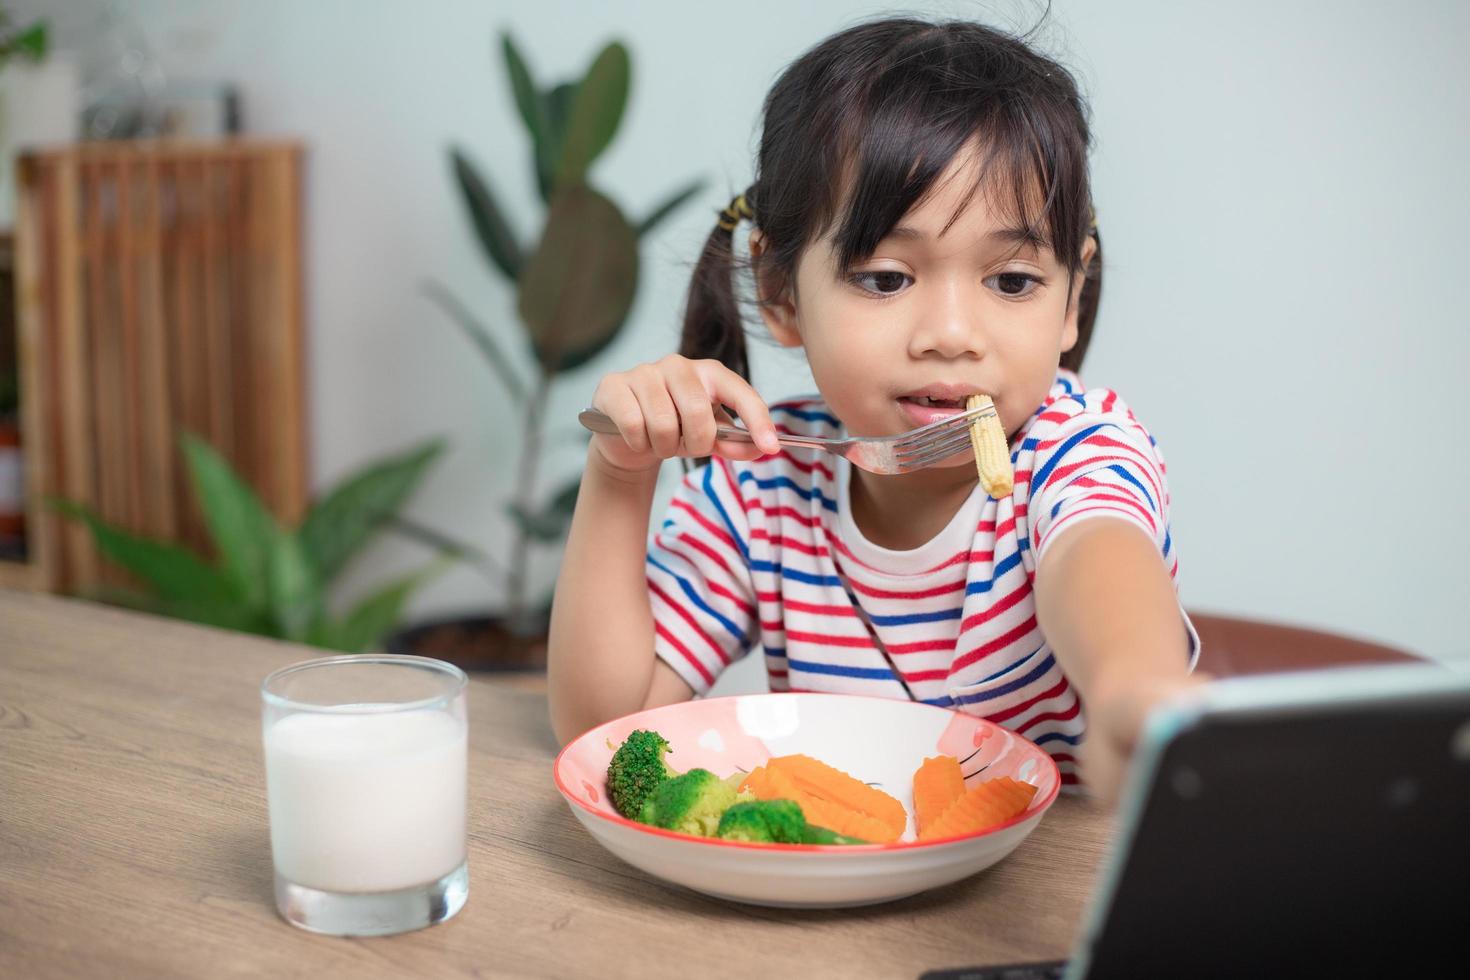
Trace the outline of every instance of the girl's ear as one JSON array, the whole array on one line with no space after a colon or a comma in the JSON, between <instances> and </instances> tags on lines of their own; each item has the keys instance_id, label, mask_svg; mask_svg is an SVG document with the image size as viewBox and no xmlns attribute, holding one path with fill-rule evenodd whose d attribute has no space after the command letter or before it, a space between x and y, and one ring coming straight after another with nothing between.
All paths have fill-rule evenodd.
<instances>
[{"instance_id":1,"label":"girl's ear","mask_svg":"<svg viewBox=\"0 0 1470 980\"><path fill-rule=\"evenodd\" d=\"M772 272L757 276L756 286L761 316L772 336L781 345L787 347L799 347L802 343L797 324L797 316L793 293L788 284L779 282L779 277ZM766 250L767 244L762 232L753 229L750 236L749 246L752 259L758 259Z\"/></svg>"},{"instance_id":2,"label":"girl's ear","mask_svg":"<svg viewBox=\"0 0 1470 980\"><path fill-rule=\"evenodd\" d=\"M1090 265L1097 251L1097 242L1095 237L1089 235L1083 247L1081 258L1081 270L1074 274L1066 314L1061 346L1061 352L1070 351L1076 344L1079 338L1079 313L1081 293L1086 277L1086 271Z\"/></svg>"}]
</instances>

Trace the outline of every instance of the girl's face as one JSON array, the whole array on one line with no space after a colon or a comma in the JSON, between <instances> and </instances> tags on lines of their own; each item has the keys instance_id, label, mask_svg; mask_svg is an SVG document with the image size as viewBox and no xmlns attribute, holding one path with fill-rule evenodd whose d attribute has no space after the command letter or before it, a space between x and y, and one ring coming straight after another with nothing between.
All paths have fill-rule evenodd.
<instances>
[{"instance_id":1,"label":"girl's face","mask_svg":"<svg viewBox=\"0 0 1470 980\"><path fill-rule=\"evenodd\" d=\"M804 347L815 380L825 400L854 436L897 434L962 410L969 394L987 394L995 401L1007 434L1015 433L1043 401L1053 383L1061 355L1077 341L1077 306L1083 275L1071 276L1050 249L1026 244L1018 229L979 192L960 210L978 178L979 156L974 150L958 155L927 198L914 207L868 257L843 276L830 236L809 245L798 261L794 293L762 308L768 326L781 344ZM948 466L969 465L964 454L950 459ZM1090 239L1084 252L1084 266L1096 246Z\"/></svg>"}]
</instances>

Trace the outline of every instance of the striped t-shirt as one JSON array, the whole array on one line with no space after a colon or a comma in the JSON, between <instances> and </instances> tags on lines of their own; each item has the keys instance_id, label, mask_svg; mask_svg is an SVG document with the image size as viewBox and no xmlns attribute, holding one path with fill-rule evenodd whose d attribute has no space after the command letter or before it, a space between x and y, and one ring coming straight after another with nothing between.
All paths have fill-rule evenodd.
<instances>
[{"instance_id":1,"label":"striped t-shirt","mask_svg":"<svg viewBox=\"0 0 1470 980\"><path fill-rule=\"evenodd\" d=\"M849 508L850 463L839 457L795 449L748 463L716 459L686 475L660 528L651 536L647 569L658 653L696 692L705 693L725 667L757 646L763 653L772 690L839 692L914 699L978 714L1023 734L1051 753L1068 784L1076 781L1076 752L1085 728L1081 705L1038 626L1032 584L1040 557L1059 532L1089 518L1109 517L1133 522L1153 539L1177 586L1178 560L1170 531L1166 468L1155 442L1116 393L1106 389L1084 390L1076 375L1061 370L1046 400L1012 442L1015 490L1001 500L989 498L978 486L944 530L914 551L890 551L864 539ZM772 406L773 418L784 431L824 437L842 436L842 424L815 398ZM1190 626L1191 661L1199 646Z\"/></svg>"}]
</instances>

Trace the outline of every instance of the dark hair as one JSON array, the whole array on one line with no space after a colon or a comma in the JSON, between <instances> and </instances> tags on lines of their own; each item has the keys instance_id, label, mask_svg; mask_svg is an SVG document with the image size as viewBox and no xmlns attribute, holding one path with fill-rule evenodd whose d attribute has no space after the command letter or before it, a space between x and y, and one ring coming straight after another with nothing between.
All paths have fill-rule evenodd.
<instances>
[{"instance_id":1,"label":"dark hair","mask_svg":"<svg viewBox=\"0 0 1470 980\"><path fill-rule=\"evenodd\" d=\"M744 193L766 242L765 252L750 263L756 277L778 291L791 289L800 252L832 227L845 192L846 208L834 238L843 270L871 254L903 216L920 200L966 144L977 140L983 154L981 178L993 205L1007 213L1037 243L1051 246L1071 276L1081 269L1083 243L1093 226L1087 156L1090 140L1087 107L1072 76L1056 62L1032 50L1023 40L978 24L897 18L862 24L829 37L785 69L767 97L755 181ZM733 221L723 214L694 268L679 352L691 358L715 358L749 379L747 348L734 288ZM1091 335L1101 291L1101 238L1079 297L1079 335L1076 345L1061 358L1063 367L1079 368Z\"/></svg>"}]
</instances>

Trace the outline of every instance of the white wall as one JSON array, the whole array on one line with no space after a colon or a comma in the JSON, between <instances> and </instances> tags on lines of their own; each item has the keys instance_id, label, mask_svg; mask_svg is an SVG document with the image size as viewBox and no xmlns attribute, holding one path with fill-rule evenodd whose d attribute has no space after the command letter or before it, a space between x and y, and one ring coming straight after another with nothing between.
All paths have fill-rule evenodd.
<instances>
[{"instance_id":1,"label":"white wall","mask_svg":"<svg viewBox=\"0 0 1470 980\"><path fill-rule=\"evenodd\" d=\"M1461 618L1470 602L1463 556L1470 552L1470 448L1459 413L1463 370L1470 358L1470 201L1463 175L1470 152L1470 4L1357 2L1190 4L1062 0L1042 40L1077 71L1095 106L1095 184L1108 261L1105 300L1086 378L1120 388L1157 434L1170 466L1185 599L1191 606L1321 625L1447 657L1470 657ZM137 0L131 5L165 65L176 75L237 80L253 132L302 136L312 148L308 208L314 470L319 486L378 452L446 432L456 448L413 505L415 515L501 551L516 448L515 408L414 286L426 274L447 280L508 338L515 338L512 293L482 263L446 170L444 146L461 142L493 177L524 239L540 221L526 147L494 45L497 29L510 26L541 79L578 73L605 38L623 37L634 52L631 108L617 142L593 172L598 183L636 215L693 174L709 177L711 189L650 242L633 326L597 367L566 378L551 399L557 449L546 468L550 484L575 471L580 457L573 421L602 371L656 356L673 347L685 276L715 210L748 181L760 100L781 67L821 37L886 5L758 0L725 6L664 0L639 3L330 2ZM424 594L417 611L480 606L493 598L472 572L458 571ZM772 349L757 355L758 382L771 398L810 385L799 363ZM411 546L382 544L353 573L349 589L419 558ZM918 9L1023 24L1036 5L943 3ZM20 18L40 8L33 2L12 4Z\"/></svg>"}]
</instances>

